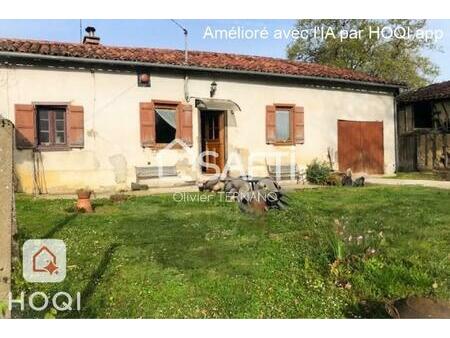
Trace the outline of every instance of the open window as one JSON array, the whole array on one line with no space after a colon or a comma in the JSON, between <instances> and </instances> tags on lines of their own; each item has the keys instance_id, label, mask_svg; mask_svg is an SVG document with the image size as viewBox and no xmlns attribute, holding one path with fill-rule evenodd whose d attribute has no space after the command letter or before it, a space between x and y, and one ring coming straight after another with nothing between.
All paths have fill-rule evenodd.
<instances>
[{"instance_id":1,"label":"open window","mask_svg":"<svg viewBox=\"0 0 450 338\"><path fill-rule=\"evenodd\" d=\"M163 148L177 139L183 141L187 146L192 146L192 106L188 104L183 104L177 101L152 100L152 102L140 102L140 129L141 145L144 147Z\"/></svg>"},{"instance_id":2,"label":"open window","mask_svg":"<svg viewBox=\"0 0 450 338\"><path fill-rule=\"evenodd\" d=\"M432 105L431 102L417 102L413 104L414 120L414 128L417 129L429 129L433 127Z\"/></svg>"},{"instance_id":3,"label":"open window","mask_svg":"<svg viewBox=\"0 0 450 338\"><path fill-rule=\"evenodd\" d=\"M155 133L156 143L163 144L167 144L171 142L176 138L177 124L177 111L176 107L172 107L156 106L155 109Z\"/></svg>"}]
</instances>

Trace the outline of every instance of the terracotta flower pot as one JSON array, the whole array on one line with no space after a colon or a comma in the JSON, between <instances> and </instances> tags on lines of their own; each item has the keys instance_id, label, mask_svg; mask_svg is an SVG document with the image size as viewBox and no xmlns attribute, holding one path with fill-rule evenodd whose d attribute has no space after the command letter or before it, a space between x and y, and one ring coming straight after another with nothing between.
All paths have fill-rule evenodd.
<instances>
[{"instance_id":1,"label":"terracotta flower pot","mask_svg":"<svg viewBox=\"0 0 450 338\"><path fill-rule=\"evenodd\" d=\"M90 199L92 192L91 190L87 190L81 189L76 191L78 198L76 206L76 207L78 211L83 211L87 213L89 213L93 212L93 210Z\"/></svg>"}]
</instances>

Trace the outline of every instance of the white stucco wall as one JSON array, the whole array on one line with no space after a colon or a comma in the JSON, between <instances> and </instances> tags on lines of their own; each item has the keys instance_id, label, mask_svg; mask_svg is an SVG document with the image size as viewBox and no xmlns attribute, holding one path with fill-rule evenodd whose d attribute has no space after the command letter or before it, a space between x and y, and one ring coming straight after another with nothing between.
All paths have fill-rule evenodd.
<instances>
[{"instance_id":1,"label":"white stucco wall","mask_svg":"<svg viewBox=\"0 0 450 338\"><path fill-rule=\"evenodd\" d=\"M71 192L80 187L89 187L96 190L115 190L128 187L135 178L135 166L154 164L158 150L144 149L140 146L139 119L139 102L148 102L153 99L179 101L184 101L184 84L182 76L170 76L153 72L151 76L151 88L138 87L135 72L118 72L38 68L32 67L0 67L0 113L14 122L14 104L30 104L34 102L67 102L85 107L85 148L68 151L41 152L46 186L49 192ZM215 98L230 99L238 103L242 110L228 115L227 138L229 155L235 151L242 156L242 162L246 168L248 154L294 151L298 166L305 166L315 158L326 159L327 149L331 148L337 161L337 119L364 121L384 121L384 155L385 173L393 173L395 165L394 101L393 95L307 87L299 85L284 85L253 80L243 81L220 76L210 77L191 77L189 83L189 93L191 97L209 97L210 82L216 80L218 87ZM277 147L265 144L265 106L274 103L290 103L305 107L305 141L303 145ZM197 178L198 168L192 168L187 161L189 157L181 150L172 150L163 152L163 162L168 165L176 163L181 175L179 179L153 180L149 183L157 185L171 184ZM33 168L31 150L16 150L16 170L22 189L28 192L33 190ZM194 107L193 116L194 151L199 153L199 112ZM254 175L265 175L265 161L273 163L273 159L264 159L269 155L262 155L251 168ZM194 98L189 102L194 105Z\"/></svg>"}]
</instances>

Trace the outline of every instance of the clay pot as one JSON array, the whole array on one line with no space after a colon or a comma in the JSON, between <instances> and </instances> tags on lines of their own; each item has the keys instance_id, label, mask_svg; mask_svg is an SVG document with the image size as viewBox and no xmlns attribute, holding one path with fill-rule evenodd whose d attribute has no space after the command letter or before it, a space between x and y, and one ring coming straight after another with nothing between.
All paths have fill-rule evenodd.
<instances>
[{"instance_id":1,"label":"clay pot","mask_svg":"<svg viewBox=\"0 0 450 338\"><path fill-rule=\"evenodd\" d=\"M94 212L93 211L93 210L90 199L92 192L91 190L87 190L81 189L76 191L78 198L76 206L76 207L78 211L82 211L88 213Z\"/></svg>"}]
</instances>

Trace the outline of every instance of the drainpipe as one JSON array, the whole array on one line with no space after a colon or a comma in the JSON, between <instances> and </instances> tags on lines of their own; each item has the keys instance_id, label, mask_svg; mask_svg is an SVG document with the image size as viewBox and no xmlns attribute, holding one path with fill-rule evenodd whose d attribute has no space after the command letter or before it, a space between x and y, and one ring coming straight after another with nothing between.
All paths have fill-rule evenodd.
<instances>
[{"instance_id":1,"label":"drainpipe","mask_svg":"<svg viewBox=\"0 0 450 338\"><path fill-rule=\"evenodd\" d=\"M189 93L188 83L189 79L187 72L185 73L184 84L184 93L186 102L189 102L190 98ZM187 67L188 63L188 51L187 47L188 31L186 30L184 30L185 40L185 64Z\"/></svg>"},{"instance_id":2,"label":"drainpipe","mask_svg":"<svg viewBox=\"0 0 450 338\"><path fill-rule=\"evenodd\" d=\"M172 22L182 29L184 36L184 42L185 46L184 55L184 64L187 68L188 64L188 30L183 26L176 21L172 19L171 20ZM189 78L186 71L184 79L184 94L186 102L189 102L190 97L189 94L189 90L188 86Z\"/></svg>"}]
</instances>

